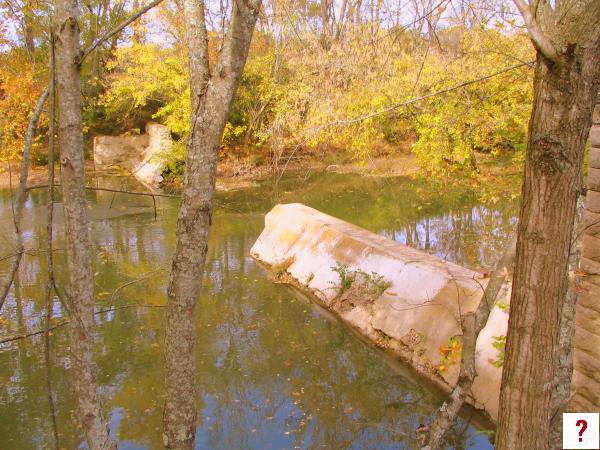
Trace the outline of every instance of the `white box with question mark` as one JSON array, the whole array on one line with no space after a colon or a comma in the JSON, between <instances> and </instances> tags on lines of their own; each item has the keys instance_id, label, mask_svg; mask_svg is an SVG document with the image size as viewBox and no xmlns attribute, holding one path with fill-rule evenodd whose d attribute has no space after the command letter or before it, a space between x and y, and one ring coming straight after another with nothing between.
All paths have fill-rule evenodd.
<instances>
[{"instance_id":1,"label":"white box with question mark","mask_svg":"<svg viewBox=\"0 0 600 450\"><path fill-rule=\"evenodd\" d=\"M591 450L596 450L600 448L600 413L563 413L563 449L576 450L580 449Z\"/></svg>"}]
</instances>

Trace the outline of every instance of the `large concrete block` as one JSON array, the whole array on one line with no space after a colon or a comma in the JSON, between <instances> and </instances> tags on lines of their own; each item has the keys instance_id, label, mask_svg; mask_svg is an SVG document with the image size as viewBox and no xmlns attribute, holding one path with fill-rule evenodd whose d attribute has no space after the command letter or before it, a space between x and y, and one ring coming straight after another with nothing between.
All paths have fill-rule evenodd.
<instances>
[{"instance_id":1,"label":"large concrete block","mask_svg":"<svg viewBox=\"0 0 600 450\"><path fill-rule=\"evenodd\" d=\"M458 365L446 371L439 371L442 360L439 348L447 345L451 337L461 336L460 315L476 309L488 280L478 273L434 257L428 254L400 244L300 204L276 205L265 217L265 228L251 250L251 255L270 266L274 271L286 273L283 280L300 288L373 343L394 354L437 385L448 390L456 383ZM582 286L577 307L575 343L575 373L572 386L575 393L571 407L580 410L586 405L598 405L600 380L600 286L585 281ZM477 373L469 403L487 412L493 420L497 419L499 394L502 370L492 363L500 356L494 345L496 337L506 335L508 314L495 305L485 327L478 337L476 359ZM331 268L344 266L347 271L360 271L379 274L392 285L380 296L369 301L359 298L354 299L355 303L340 308L340 276ZM589 264L597 265L600 274L600 264L583 257L580 265L587 271ZM505 302L510 298L509 285L505 287L499 298Z\"/></svg>"},{"instance_id":2,"label":"large concrete block","mask_svg":"<svg viewBox=\"0 0 600 450\"><path fill-rule=\"evenodd\" d=\"M123 167L131 170L136 164L140 153L148 146L149 140L148 135L133 135L131 136L95 136L93 142L93 156L95 165L100 168Z\"/></svg>"},{"instance_id":3,"label":"large concrete block","mask_svg":"<svg viewBox=\"0 0 600 450\"><path fill-rule=\"evenodd\" d=\"M289 282L312 294L318 301L374 343L381 346L381 342L419 372L437 384L448 389L457 381L458 361L444 371L440 367L448 363L443 360L440 349L448 345L450 339L461 335L460 316L477 308L488 280L481 274L398 243L300 204L276 205L265 217L265 228L250 251L252 256L279 271L285 271ZM480 335L477 344L477 377L473 387L471 403L487 412L494 420L497 416L498 399L502 370L491 363L500 356L493 344L496 336L506 335L508 315L498 307L494 307L487 325ZM346 266L347 270L378 274L391 283L391 287L380 296L367 303L357 298L356 304L339 309L340 277L332 268ZM503 293L504 302L510 295L506 289Z\"/></svg>"}]
</instances>

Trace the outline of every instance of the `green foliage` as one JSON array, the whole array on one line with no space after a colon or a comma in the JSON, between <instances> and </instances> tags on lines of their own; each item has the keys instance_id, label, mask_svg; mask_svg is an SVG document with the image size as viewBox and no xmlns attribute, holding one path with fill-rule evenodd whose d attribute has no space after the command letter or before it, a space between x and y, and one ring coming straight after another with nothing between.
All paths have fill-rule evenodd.
<instances>
[{"instance_id":1,"label":"green foliage","mask_svg":"<svg viewBox=\"0 0 600 450\"><path fill-rule=\"evenodd\" d=\"M227 152L243 147L250 152L255 148L266 147L274 160L292 152L296 155L337 150L360 161L367 161L372 154L412 150L426 173L441 175L460 170L466 174L477 172L475 153L487 153L494 157L504 153L512 154L517 161L522 157L531 102L531 71L527 66L436 96L427 98L408 107L400 107L378 115L392 105L440 91L463 82L492 74L502 69L533 58L530 42L525 35L504 32L500 29L464 29L456 27L439 30L440 48L426 40L400 32L393 39L383 37L380 45L365 46L361 33L349 34L345 40L335 41L324 50L319 42L281 44L262 34L256 34L223 137L223 147ZM190 102L185 52L177 46L166 47L155 44L133 43L117 49L107 67L110 73L101 100L106 120L113 121L124 130L137 126L142 119L162 121L184 143L189 130ZM183 161L181 147L174 147L169 166L178 167Z\"/></svg>"},{"instance_id":2,"label":"green foliage","mask_svg":"<svg viewBox=\"0 0 600 450\"><path fill-rule=\"evenodd\" d=\"M359 271L363 276L366 280L370 292L374 298L378 298L387 290L393 285L391 281L387 280L381 275L374 272L368 273L361 271Z\"/></svg>"},{"instance_id":3,"label":"green foliage","mask_svg":"<svg viewBox=\"0 0 600 450\"><path fill-rule=\"evenodd\" d=\"M114 118L116 122L125 127L129 126L142 111L148 111L151 117L159 119L177 135L185 136L189 130L190 99L188 77L185 65L185 55L174 52L172 48L165 48L155 44L143 44L133 43L132 45L118 48L114 53L114 57L108 64L108 68L111 72L108 81L107 89L100 99L100 103L104 106L106 115Z\"/></svg>"},{"instance_id":4,"label":"green foliage","mask_svg":"<svg viewBox=\"0 0 600 450\"><path fill-rule=\"evenodd\" d=\"M449 339L447 345L441 345L439 349L440 357L440 364L436 368L438 372L442 373L447 371L450 366L456 365L460 362L462 354L462 343L460 337L456 336Z\"/></svg>"},{"instance_id":5,"label":"green foliage","mask_svg":"<svg viewBox=\"0 0 600 450\"><path fill-rule=\"evenodd\" d=\"M489 362L494 366L499 368L503 366L505 357L506 335L501 335L499 336L493 336L494 341L492 345L498 352L496 360L490 360Z\"/></svg>"},{"instance_id":6,"label":"green foliage","mask_svg":"<svg viewBox=\"0 0 600 450\"><path fill-rule=\"evenodd\" d=\"M359 269L355 270L351 270L347 265L339 264L336 266L330 268L339 275L340 280L338 296L344 294L358 279L365 292L366 295L373 299L379 298L384 292L392 286L392 282L386 279L381 275L374 272L368 273Z\"/></svg>"},{"instance_id":7,"label":"green foliage","mask_svg":"<svg viewBox=\"0 0 600 450\"><path fill-rule=\"evenodd\" d=\"M508 313L509 311L510 306L508 303L504 302L498 302L497 301L496 306L504 312Z\"/></svg>"},{"instance_id":8,"label":"green foliage","mask_svg":"<svg viewBox=\"0 0 600 450\"><path fill-rule=\"evenodd\" d=\"M285 274L287 273L287 271L291 265L295 262L295 257L291 256L282 261L278 263L273 264L271 268L272 270L275 274L277 278L279 278Z\"/></svg>"},{"instance_id":9,"label":"green foliage","mask_svg":"<svg viewBox=\"0 0 600 450\"><path fill-rule=\"evenodd\" d=\"M339 275L340 281L338 295L342 294L349 289L354 281L356 276L356 272L349 269L347 265L341 265L341 264L330 268Z\"/></svg>"},{"instance_id":10,"label":"green foliage","mask_svg":"<svg viewBox=\"0 0 600 450\"><path fill-rule=\"evenodd\" d=\"M422 167L429 172L440 174L457 169L477 170L475 162L475 152L491 153L497 155L504 151L522 149L526 139L527 124L532 100L530 72L526 66L478 83L469 85L440 96L433 97L420 106L421 112L416 118L415 125L418 138L413 149ZM443 89L450 80L460 81L479 78L496 72L503 68L515 65L520 61L532 60L530 45L525 36L520 35L506 36L494 30L475 30L462 35L458 58L447 59L444 64L433 64L424 66L421 83L429 87L423 94Z\"/></svg>"}]
</instances>

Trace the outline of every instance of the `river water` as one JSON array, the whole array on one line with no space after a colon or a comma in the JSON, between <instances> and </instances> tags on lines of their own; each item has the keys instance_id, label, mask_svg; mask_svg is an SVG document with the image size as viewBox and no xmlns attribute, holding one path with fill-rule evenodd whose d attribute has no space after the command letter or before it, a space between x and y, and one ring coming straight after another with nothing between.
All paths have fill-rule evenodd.
<instances>
[{"instance_id":1,"label":"river water","mask_svg":"<svg viewBox=\"0 0 600 450\"><path fill-rule=\"evenodd\" d=\"M429 420L442 398L403 367L357 338L353 333L286 286L270 282L264 269L249 256L250 248L262 230L264 214L276 203L300 202L393 239L477 270L492 265L515 226L516 202L503 203L492 208L480 204L474 189L441 187L434 183L406 178L370 178L351 175L326 174L284 179L275 188L272 180L264 180L257 187L217 194L204 286L199 305L197 347L198 369L197 375L199 414L197 428L197 449L357 449L416 448L415 428ZM178 200L160 198L156 220L148 198L89 191L97 309L115 309L96 315L98 382L113 436L121 449L162 449L162 408L164 401L164 337L166 286L174 242ZM46 387L42 335L0 344L0 448L13 450L50 448L53 442ZM46 276L44 248L45 191L33 191L27 202L24 221L26 245L30 251L23 259L21 270L0 317L0 340L42 329ZM51 338L51 383L56 400L61 448L85 448L81 431L75 427L76 405L68 371L72 363L65 326L54 329ZM449 445L455 448L491 449L485 424L468 412L450 435ZM0 258L11 253L9 238L11 227L10 191L0 191ZM59 197L57 204L55 256L59 285L65 286L63 244ZM66 316L57 298L53 305L55 323ZM0 274L5 275L9 261L0 261ZM122 182L106 180L111 187ZM128 183L121 186L142 190Z\"/></svg>"}]
</instances>

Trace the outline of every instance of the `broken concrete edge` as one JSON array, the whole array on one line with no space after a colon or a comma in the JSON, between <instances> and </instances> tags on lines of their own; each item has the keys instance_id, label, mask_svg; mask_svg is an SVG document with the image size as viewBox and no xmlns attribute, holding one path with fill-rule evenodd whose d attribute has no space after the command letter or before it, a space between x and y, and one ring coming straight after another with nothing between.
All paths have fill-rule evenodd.
<instances>
[{"instance_id":1,"label":"broken concrete edge","mask_svg":"<svg viewBox=\"0 0 600 450\"><path fill-rule=\"evenodd\" d=\"M390 356L410 370L417 381L425 383L431 389L447 395L452 392L453 386L445 380L431 364L421 364L415 357L415 351L400 341L371 326L372 333L365 333L363 328L348 320L336 310L331 308L322 298L319 291L311 288L295 278L288 272L281 272L277 269L278 264L271 264L260 259L254 252L249 255L258 262L272 277L272 282L289 285L298 291L308 299L316 304L323 310L337 321L345 325L363 342L374 347ZM481 415L478 421L481 427L495 426L495 420L482 404L478 403L469 393L466 405Z\"/></svg>"},{"instance_id":2,"label":"broken concrete edge","mask_svg":"<svg viewBox=\"0 0 600 450\"><path fill-rule=\"evenodd\" d=\"M446 392L456 383L459 367L458 360L442 361L440 349L446 346L452 338L460 338L462 333L459 316L476 308L482 296L487 280L480 274L395 242L300 204L276 205L265 219L265 228L251 250L252 256L278 275L281 280L296 287L378 347L395 354L398 359L407 364L418 374ZM496 420L502 369L492 363L499 358L498 349L494 347L497 337L506 334L508 315L498 307L494 307L487 325L477 340L476 364L478 375L474 382L469 403L476 408L484 411L492 421ZM376 273L391 281L390 289L374 300L341 302L335 286L340 276L334 268L340 264L368 273ZM510 297L510 287L506 285L497 302L507 302ZM440 373L441 362L447 365L446 370ZM454 357L460 359L460 351Z\"/></svg>"},{"instance_id":3,"label":"broken concrete edge","mask_svg":"<svg viewBox=\"0 0 600 450\"><path fill-rule=\"evenodd\" d=\"M372 333L365 335L363 329L350 322L323 299L319 290L313 289L308 285L302 283L291 275L288 271L282 272L277 271L277 264L271 264L260 259L254 252L250 255L263 266L271 274L275 276L274 282L287 284L292 286L331 314L338 320L346 324L359 335L367 338L369 342L377 348L388 352L399 358L403 363L410 364L416 374L426 379L439 389L449 392L450 386L438 373L433 366L427 365L412 365L414 353L408 346L381 331L371 327Z\"/></svg>"},{"instance_id":4,"label":"broken concrete edge","mask_svg":"<svg viewBox=\"0 0 600 450\"><path fill-rule=\"evenodd\" d=\"M126 170L148 188L152 190L159 188L163 178L162 174L165 168L165 163L161 155L170 150L173 144L169 128L161 124L150 122L145 126L145 134L118 136L96 136L93 140L93 157L95 166L101 169L118 168Z\"/></svg>"}]
</instances>

